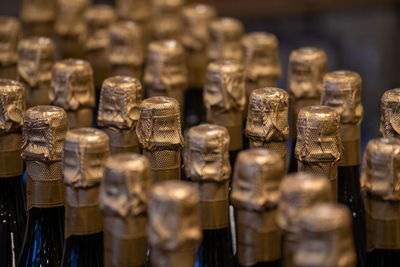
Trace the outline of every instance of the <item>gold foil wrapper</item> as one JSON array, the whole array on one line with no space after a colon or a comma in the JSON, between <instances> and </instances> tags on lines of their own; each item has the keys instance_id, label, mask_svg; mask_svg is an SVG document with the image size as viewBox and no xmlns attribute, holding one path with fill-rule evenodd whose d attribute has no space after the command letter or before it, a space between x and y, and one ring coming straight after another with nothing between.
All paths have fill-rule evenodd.
<instances>
[{"instance_id":1,"label":"gold foil wrapper","mask_svg":"<svg viewBox=\"0 0 400 267\"><path fill-rule=\"evenodd\" d=\"M23 114L26 108L25 99L25 87L19 82L14 80L4 79L0 79L0 177L4 178L17 176L23 174L23 164L21 156L21 145L22 143L21 130L23 122Z\"/></svg>"},{"instance_id":2,"label":"gold foil wrapper","mask_svg":"<svg viewBox=\"0 0 400 267\"><path fill-rule=\"evenodd\" d=\"M281 257L280 249L281 235L280 231L275 223L275 219L279 196L279 185L285 173L285 166L280 154L274 151L260 148L240 152L236 161L233 179L231 197L232 204L235 208L235 214L238 255L238 261L243 266L251 266L261 262L267 262L276 260Z\"/></svg>"},{"instance_id":3,"label":"gold foil wrapper","mask_svg":"<svg viewBox=\"0 0 400 267\"><path fill-rule=\"evenodd\" d=\"M250 142L250 148L266 148L271 149L279 153L284 161L286 163L286 155L287 153L286 142L289 136L288 114L289 100L288 94L282 89L270 87L253 90L250 95L248 112L246 124L246 134L249 138Z\"/></svg>"},{"instance_id":4,"label":"gold foil wrapper","mask_svg":"<svg viewBox=\"0 0 400 267\"><path fill-rule=\"evenodd\" d=\"M147 248L147 208L151 185L151 175L150 164L145 156L134 153L122 153L109 158L105 166L103 179L100 188L100 208L104 216L104 231L105 235L104 239L105 251L105 266L119 266L123 267L136 266L144 266L146 262Z\"/></svg>"},{"instance_id":5,"label":"gold foil wrapper","mask_svg":"<svg viewBox=\"0 0 400 267\"><path fill-rule=\"evenodd\" d=\"M118 22L110 26L109 33L108 60L111 66L111 71L112 75L124 75L134 77L140 80L142 77L144 58L143 36L142 31L139 25L131 21L126 21L124 22Z\"/></svg>"},{"instance_id":6,"label":"gold foil wrapper","mask_svg":"<svg viewBox=\"0 0 400 267\"><path fill-rule=\"evenodd\" d=\"M16 64L18 55L17 52L17 47L22 35L21 31L21 27L19 21L12 17L4 17L0 16L0 78L16 79Z\"/></svg>"},{"instance_id":7,"label":"gold foil wrapper","mask_svg":"<svg viewBox=\"0 0 400 267\"><path fill-rule=\"evenodd\" d=\"M162 41L157 41L150 43L145 70L143 82L147 92L147 96L151 97L156 96L164 96L176 98L183 108L184 98L184 92L187 87L187 71L184 54L184 50L181 44L174 40L164 40Z\"/></svg>"},{"instance_id":8,"label":"gold foil wrapper","mask_svg":"<svg viewBox=\"0 0 400 267\"><path fill-rule=\"evenodd\" d=\"M98 208L99 196L99 187L105 163L109 155L109 138L103 131L92 128L79 128L67 132L65 140L62 162L62 166L64 181L66 186L65 217L65 237L67 238L72 235L85 235L97 233L103 231L103 218Z\"/></svg>"},{"instance_id":9,"label":"gold foil wrapper","mask_svg":"<svg viewBox=\"0 0 400 267\"><path fill-rule=\"evenodd\" d=\"M81 60L71 59L67 59L58 62L53 66L51 87L49 91L49 96L50 100L53 105L62 107L67 113L69 126L72 129L82 127L89 127L92 125L93 109L95 105L95 95L93 77L93 72L92 68L88 62Z\"/></svg>"},{"instance_id":10,"label":"gold foil wrapper","mask_svg":"<svg viewBox=\"0 0 400 267\"><path fill-rule=\"evenodd\" d=\"M380 138L369 141L364 154L361 176L361 190L365 197L365 201L367 233L367 250L371 251L375 249L400 249L400 194L397 183L397 177L400 170L400 141L396 138L391 137L389 138Z\"/></svg>"},{"instance_id":11,"label":"gold foil wrapper","mask_svg":"<svg viewBox=\"0 0 400 267\"><path fill-rule=\"evenodd\" d=\"M200 196L200 207L201 229L221 229L229 226L228 201L229 178L231 173L231 168L229 160L229 134L225 127L209 124L203 124L189 129L187 136L187 140L185 150L185 168L186 176L193 181L199 190Z\"/></svg>"},{"instance_id":12,"label":"gold foil wrapper","mask_svg":"<svg viewBox=\"0 0 400 267\"><path fill-rule=\"evenodd\" d=\"M209 27L211 23L217 16L217 12L215 8L209 5L203 4L192 4L183 8L182 12L184 24L181 41L186 51L186 58L188 70L188 81L190 88L201 88L204 86L204 82L208 62L207 53L207 48L210 37L209 36Z\"/></svg>"},{"instance_id":13,"label":"gold foil wrapper","mask_svg":"<svg viewBox=\"0 0 400 267\"><path fill-rule=\"evenodd\" d=\"M150 255L151 265L156 267L167 266L180 266L185 267L194 266L196 249L202 238L202 234L200 226L199 209L199 195L196 189L188 184L183 182L173 181L167 181L154 186L151 193L149 207L149 241L152 251Z\"/></svg>"},{"instance_id":14,"label":"gold foil wrapper","mask_svg":"<svg viewBox=\"0 0 400 267\"><path fill-rule=\"evenodd\" d=\"M17 72L18 80L23 83L26 88L26 94L27 106L30 107L38 105L46 105L50 103L48 93L52 77L52 68L56 58L54 45L52 39L41 37L31 37L33 38L23 39L18 45L18 53Z\"/></svg>"},{"instance_id":15,"label":"gold foil wrapper","mask_svg":"<svg viewBox=\"0 0 400 267\"><path fill-rule=\"evenodd\" d=\"M23 29L24 37L41 36L48 37L52 37L53 32L53 28L56 15L56 2L53 0L23 0L20 15L20 19L22 23Z\"/></svg>"},{"instance_id":16,"label":"gold foil wrapper","mask_svg":"<svg viewBox=\"0 0 400 267\"><path fill-rule=\"evenodd\" d=\"M242 114L245 104L245 75L243 65L236 61L226 60L222 60L214 62L208 64L206 80L203 92L203 98L207 113L207 122L219 125L226 127L230 135L230 150L240 150L242 147Z\"/></svg>"},{"instance_id":17,"label":"gold foil wrapper","mask_svg":"<svg viewBox=\"0 0 400 267\"><path fill-rule=\"evenodd\" d=\"M182 12L182 8L185 3L185 0L152 0L152 36L153 40L157 40L172 39L179 40L181 37L183 27Z\"/></svg>"},{"instance_id":18,"label":"gold foil wrapper","mask_svg":"<svg viewBox=\"0 0 400 267\"><path fill-rule=\"evenodd\" d=\"M208 47L207 55L209 62L220 60L235 60L242 61L243 57L243 53L241 45L241 39L243 35L244 29L243 24L239 20L232 18L226 17L216 19L211 23L209 28L210 34L210 39Z\"/></svg>"},{"instance_id":19,"label":"gold foil wrapper","mask_svg":"<svg viewBox=\"0 0 400 267\"><path fill-rule=\"evenodd\" d=\"M339 166L355 166L360 164L360 127L363 115L363 107L361 103L361 77L355 72L339 70L329 73L324 76L323 87L321 97L321 104L334 108L340 116L340 125L341 137L343 144L343 152L341 161L339 162Z\"/></svg>"},{"instance_id":20,"label":"gold foil wrapper","mask_svg":"<svg viewBox=\"0 0 400 267\"><path fill-rule=\"evenodd\" d=\"M397 89L392 89L387 91L382 95L381 102L381 116L379 134L384 137L398 137L400 134L400 112L399 114L400 106L400 88L395 88Z\"/></svg>"},{"instance_id":21,"label":"gold foil wrapper","mask_svg":"<svg viewBox=\"0 0 400 267\"><path fill-rule=\"evenodd\" d=\"M123 152L139 152L139 146L136 131L136 127L139 116L139 106L142 100L142 86L138 79L125 76L116 76L106 79L103 83L100 99L97 121L97 125L105 131L110 136L111 154L115 154Z\"/></svg>"},{"instance_id":22,"label":"gold foil wrapper","mask_svg":"<svg viewBox=\"0 0 400 267\"><path fill-rule=\"evenodd\" d=\"M180 152L183 147L183 138L181 130L180 109L178 101L172 98L166 97L152 97L142 101L139 108L140 110L138 123L136 128L136 132L140 146L143 150L143 154L149 158L151 164L153 180L154 182L165 180L180 179L180 171L181 159Z\"/></svg>"},{"instance_id":23,"label":"gold foil wrapper","mask_svg":"<svg viewBox=\"0 0 400 267\"><path fill-rule=\"evenodd\" d=\"M62 108L54 106L36 106L28 109L23 115L22 142L22 157L26 164L27 182L26 189L28 209L35 207L43 208L60 206L64 206L64 187L62 183L62 176L61 163L63 147L66 133L68 129L67 118L66 112Z\"/></svg>"},{"instance_id":24,"label":"gold foil wrapper","mask_svg":"<svg viewBox=\"0 0 400 267\"><path fill-rule=\"evenodd\" d=\"M355 267L357 262L353 239L351 214L348 208L344 205L321 203L313 206L304 210L301 214L299 225L300 225L299 243L294 254L294 266L299 267L313 266L328 267Z\"/></svg>"}]
</instances>

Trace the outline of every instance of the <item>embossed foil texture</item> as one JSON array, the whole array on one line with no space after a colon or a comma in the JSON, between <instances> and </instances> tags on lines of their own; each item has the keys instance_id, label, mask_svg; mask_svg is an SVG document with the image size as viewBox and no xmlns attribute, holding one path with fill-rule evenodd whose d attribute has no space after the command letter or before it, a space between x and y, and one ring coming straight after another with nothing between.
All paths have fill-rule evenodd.
<instances>
[{"instance_id":1,"label":"embossed foil texture","mask_svg":"<svg viewBox=\"0 0 400 267\"><path fill-rule=\"evenodd\" d=\"M182 9L185 2L184 0L154 0L152 3L152 34L153 40L159 40L172 39L179 40L181 37L183 25L182 14Z\"/></svg>"},{"instance_id":2,"label":"embossed foil texture","mask_svg":"<svg viewBox=\"0 0 400 267\"><path fill-rule=\"evenodd\" d=\"M23 27L24 37L42 36L45 37L52 37L53 32L53 28L56 15L56 6L55 1L51 0L23 0L20 14L20 18Z\"/></svg>"},{"instance_id":3,"label":"embossed foil texture","mask_svg":"<svg viewBox=\"0 0 400 267\"><path fill-rule=\"evenodd\" d=\"M18 55L17 52L17 47L22 35L21 31L21 27L19 21L12 17L0 17L0 78L16 79L16 64Z\"/></svg>"},{"instance_id":4,"label":"embossed foil texture","mask_svg":"<svg viewBox=\"0 0 400 267\"><path fill-rule=\"evenodd\" d=\"M274 151L266 149L259 148L240 152L236 161L232 187L231 198L232 203L235 209L236 232L238 245L238 259L240 264L244 266L251 266L258 263L278 260L281 256L280 248L281 234L279 229L275 223L277 208L280 195L279 190L279 185L285 174L285 166L280 154Z\"/></svg>"},{"instance_id":5,"label":"embossed foil texture","mask_svg":"<svg viewBox=\"0 0 400 267\"><path fill-rule=\"evenodd\" d=\"M384 137L398 137L400 133L400 87L395 89L389 90L384 93L381 98L381 116L379 134Z\"/></svg>"}]
</instances>

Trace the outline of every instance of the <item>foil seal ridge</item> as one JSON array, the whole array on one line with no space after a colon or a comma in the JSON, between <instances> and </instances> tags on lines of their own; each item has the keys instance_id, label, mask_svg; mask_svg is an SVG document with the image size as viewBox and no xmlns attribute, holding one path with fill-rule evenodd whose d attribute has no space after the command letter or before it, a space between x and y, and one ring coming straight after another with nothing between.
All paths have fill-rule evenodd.
<instances>
[{"instance_id":1,"label":"foil seal ridge","mask_svg":"<svg viewBox=\"0 0 400 267\"><path fill-rule=\"evenodd\" d=\"M399 109L400 111L400 88L396 88L387 91L382 95L381 100L381 114L379 134L383 137L395 137L399 136L400 132L400 126L399 124L400 120L399 116L400 114Z\"/></svg>"}]
</instances>

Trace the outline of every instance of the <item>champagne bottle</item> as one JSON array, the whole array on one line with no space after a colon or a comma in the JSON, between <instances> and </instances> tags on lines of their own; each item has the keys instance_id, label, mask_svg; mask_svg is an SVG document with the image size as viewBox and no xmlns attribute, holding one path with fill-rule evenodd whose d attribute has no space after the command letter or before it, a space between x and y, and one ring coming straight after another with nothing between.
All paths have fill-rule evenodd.
<instances>
[{"instance_id":1,"label":"champagne bottle","mask_svg":"<svg viewBox=\"0 0 400 267\"><path fill-rule=\"evenodd\" d=\"M232 60L243 61L243 53L241 43L241 39L243 35L244 29L243 23L236 19L228 17L224 17L222 18L218 18L211 22L209 29L210 35L210 39L208 44L207 55L208 61L211 62L219 60Z\"/></svg>"},{"instance_id":2,"label":"champagne bottle","mask_svg":"<svg viewBox=\"0 0 400 267\"><path fill-rule=\"evenodd\" d=\"M365 267L366 250L365 246L366 242L365 237L365 216L364 205L360 190L359 170L360 158L360 126L363 114L363 108L361 102L361 78L357 73L349 71L334 71L324 76L321 98L321 104L334 108L340 116L340 128L343 151L341 159L338 164L338 199L339 203L346 204L350 209L353 216L353 231L358 261L356 266Z\"/></svg>"},{"instance_id":3,"label":"champagne bottle","mask_svg":"<svg viewBox=\"0 0 400 267\"><path fill-rule=\"evenodd\" d=\"M93 0L57 0L57 16L55 21L54 30L58 51L62 59L74 58L83 59L85 58L83 47L83 36L85 28L84 14L86 10L89 6Z\"/></svg>"},{"instance_id":4,"label":"champagne bottle","mask_svg":"<svg viewBox=\"0 0 400 267\"><path fill-rule=\"evenodd\" d=\"M273 150L280 154L286 170L287 145L286 144L289 134L288 116L289 98L288 94L282 89L270 87L265 87L267 88L256 89L251 92L249 100L248 112L246 124L246 135L248 136L250 143L250 148L265 148Z\"/></svg>"},{"instance_id":5,"label":"champagne bottle","mask_svg":"<svg viewBox=\"0 0 400 267\"><path fill-rule=\"evenodd\" d=\"M295 158L296 132L297 115L302 108L320 104L320 100L323 77L327 70L327 57L324 51L314 47L302 47L291 52L289 61L288 80L287 88L290 96L291 101L292 135L292 149L290 159L289 172L297 172L297 159Z\"/></svg>"},{"instance_id":6,"label":"champagne bottle","mask_svg":"<svg viewBox=\"0 0 400 267\"><path fill-rule=\"evenodd\" d=\"M184 54L184 50L181 44L174 40L164 40L162 41L155 41L150 43L149 48L143 81L147 97L160 96L165 96L175 98L179 103L183 111L184 99L184 93L187 87L187 71Z\"/></svg>"},{"instance_id":7,"label":"champagne bottle","mask_svg":"<svg viewBox=\"0 0 400 267\"><path fill-rule=\"evenodd\" d=\"M147 211L148 199L151 187L151 175L150 164L146 157L133 153L124 153L115 155L108 159L105 166L103 179L100 188L100 208L104 216L104 237L105 257L104 259L106 267L124 267L139 266L144 267L146 263L147 249L147 226L148 222Z\"/></svg>"},{"instance_id":8,"label":"champagne bottle","mask_svg":"<svg viewBox=\"0 0 400 267\"><path fill-rule=\"evenodd\" d=\"M279 198L279 185L285 173L285 166L280 154L274 151L262 148L258 148L240 152L235 165L232 187L231 200L235 209L235 215L237 242L237 255L239 266L244 267L256 266L273 267L281 266L281 234L279 229L275 223L277 209Z\"/></svg>"},{"instance_id":9,"label":"champagne bottle","mask_svg":"<svg viewBox=\"0 0 400 267\"><path fill-rule=\"evenodd\" d=\"M21 131L23 114L25 110L25 89L22 84L14 80L4 79L0 79L0 106L1 110L0 135L0 251L0 265L6 267L16 266L16 262L22 245L26 222L25 196L23 190L23 181L22 177L23 171L23 162L21 156L21 146L22 140Z\"/></svg>"},{"instance_id":10,"label":"champagne bottle","mask_svg":"<svg viewBox=\"0 0 400 267\"><path fill-rule=\"evenodd\" d=\"M17 77L16 62L17 64L17 47L22 35L20 23L17 19L10 17L0 16L0 34L2 37L2 44L0 48L0 79L16 79Z\"/></svg>"},{"instance_id":11,"label":"champagne bottle","mask_svg":"<svg viewBox=\"0 0 400 267\"><path fill-rule=\"evenodd\" d=\"M202 97L202 89L204 85L208 61L207 56L207 48L209 40L209 26L212 20L216 17L217 13L216 9L210 5L202 4L192 4L183 8L182 13L184 23L181 41L186 53L186 60L188 72L188 88L185 92L185 126L190 127L199 124L205 116L204 111Z\"/></svg>"},{"instance_id":12,"label":"champagne bottle","mask_svg":"<svg viewBox=\"0 0 400 267\"><path fill-rule=\"evenodd\" d=\"M50 102L48 94L50 86L52 73L51 75L52 68L56 58L54 45L52 39L41 37L30 37L32 38L24 39L18 43L17 74L18 80L23 83L26 89L26 99L27 107L30 107L38 105L48 105Z\"/></svg>"},{"instance_id":13,"label":"champagne bottle","mask_svg":"<svg viewBox=\"0 0 400 267\"><path fill-rule=\"evenodd\" d=\"M324 203L318 203L304 210L301 214L299 221L299 226L298 245L294 253L294 266L299 267L317 266L322 267L356 267L356 256L354 246L354 242L352 238L352 224L350 210L345 206L340 204Z\"/></svg>"},{"instance_id":14,"label":"champagne bottle","mask_svg":"<svg viewBox=\"0 0 400 267\"><path fill-rule=\"evenodd\" d=\"M309 173L301 172L287 175L282 181L279 188L281 197L278 206L276 221L282 232L282 252L283 266L288 267L294 266L293 260L294 254L298 245L299 223L299 219L301 211L308 207L320 202L332 202L333 200L331 185L330 181L325 176L319 176Z\"/></svg>"},{"instance_id":15,"label":"champagne bottle","mask_svg":"<svg viewBox=\"0 0 400 267\"><path fill-rule=\"evenodd\" d=\"M51 86L49 92L49 97L52 104L53 105L62 107L67 113L69 129L73 129L81 127L91 127L93 119L93 109L95 105L95 95L93 79L93 69L87 61L72 59L67 59L65 60L59 61L53 66Z\"/></svg>"},{"instance_id":16,"label":"champagne bottle","mask_svg":"<svg viewBox=\"0 0 400 267\"><path fill-rule=\"evenodd\" d=\"M153 182L158 182L166 180L180 180L181 172L181 150L183 147L183 138L181 130L180 116L180 110L178 101L173 98L165 97L153 97L143 100L139 108L139 120L136 128L136 132L140 146L143 150L143 154L149 159L151 165L152 175Z\"/></svg>"},{"instance_id":17,"label":"champagne bottle","mask_svg":"<svg viewBox=\"0 0 400 267\"><path fill-rule=\"evenodd\" d=\"M25 38L28 37L38 36L47 37L52 37L55 18L56 16L56 6L54 0L23 0L20 15L20 19L22 23L23 34Z\"/></svg>"},{"instance_id":18,"label":"champagne bottle","mask_svg":"<svg viewBox=\"0 0 400 267\"><path fill-rule=\"evenodd\" d=\"M231 166L229 162L229 133L224 127L210 124L203 124L189 129L186 142L184 163L186 175L196 186L200 194L200 224L203 235L203 240L198 252L198 263L200 267L214 266L215 267L226 267L233 266L234 262L233 255L229 224L229 179L231 172Z\"/></svg>"},{"instance_id":19,"label":"champagne bottle","mask_svg":"<svg viewBox=\"0 0 400 267\"><path fill-rule=\"evenodd\" d=\"M96 4L88 7L84 15L85 24L84 37L84 51L87 59L93 68L94 74L94 82L97 93L99 93L103 80L110 76L111 72L110 66L108 62L107 50L109 39L109 26L116 21L116 15L113 7L106 5Z\"/></svg>"},{"instance_id":20,"label":"champagne bottle","mask_svg":"<svg viewBox=\"0 0 400 267\"><path fill-rule=\"evenodd\" d=\"M143 74L144 52L142 31L139 25L131 21L127 21L123 22L117 22L111 25L109 29L108 59L108 61L111 66L111 75L121 75L130 76L135 78L141 80Z\"/></svg>"},{"instance_id":21,"label":"champagne bottle","mask_svg":"<svg viewBox=\"0 0 400 267\"><path fill-rule=\"evenodd\" d=\"M335 200L337 200L338 192L338 185L337 176L338 162L341 158L342 148L340 133L340 115L332 108L324 106L312 106L301 109L297 118L297 141L295 149L295 155L298 161L298 170L324 176L331 182L332 194Z\"/></svg>"},{"instance_id":22,"label":"champagne bottle","mask_svg":"<svg viewBox=\"0 0 400 267\"><path fill-rule=\"evenodd\" d=\"M37 267L40 266L60 266L62 254L64 227L64 186L62 182L62 176L61 163L63 146L66 133L68 128L66 112L61 108L53 106L35 106L26 111L23 118L22 141L22 156L26 165L26 184L28 217L24 240L18 262L18 267L27 266Z\"/></svg>"},{"instance_id":23,"label":"champagne bottle","mask_svg":"<svg viewBox=\"0 0 400 267\"><path fill-rule=\"evenodd\" d=\"M199 195L196 189L185 182L171 181L165 181L154 186L151 192L148 211L149 215L149 241L151 249L150 252L150 262L152 267L170 267L174 266L185 267L193 267L195 263L195 255L197 247L202 237L200 226L199 209Z\"/></svg>"},{"instance_id":24,"label":"champagne bottle","mask_svg":"<svg viewBox=\"0 0 400 267\"><path fill-rule=\"evenodd\" d=\"M99 209L99 188L104 166L109 154L109 138L103 131L92 128L79 128L67 132L64 145L62 165L66 196L65 203L65 242L61 267L87 266L103 266L103 218Z\"/></svg>"},{"instance_id":25,"label":"champagne bottle","mask_svg":"<svg viewBox=\"0 0 400 267\"><path fill-rule=\"evenodd\" d=\"M400 98L400 88L395 88L397 89L392 89L387 91L382 95L381 100L381 114L379 134L382 137L400 137L400 129L397 125L399 120L398 118L400 110L399 108Z\"/></svg>"},{"instance_id":26,"label":"champagne bottle","mask_svg":"<svg viewBox=\"0 0 400 267\"><path fill-rule=\"evenodd\" d=\"M135 152L139 153L139 145L136 133L136 127L139 116L139 106L142 100L142 86L138 79L125 76L116 76L106 79L103 83L101 93L97 121L97 126L106 132L110 139L110 147L112 155L124 152Z\"/></svg>"},{"instance_id":27,"label":"champagne bottle","mask_svg":"<svg viewBox=\"0 0 400 267\"><path fill-rule=\"evenodd\" d=\"M180 40L182 32L183 27L182 12L181 13L185 0L176 0L172 1L168 0L152 0L152 27L151 31L153 40L164 40L169 39Z\"/></svg>"},{"instance_id":28,"label":"champagne bottle","mask_svg":"<svg viewBox=\"0 0 400 267\"><path fill-rule=\"evenodd\" d=\"M397 165L400 158L400 142L397 138L390 137L370 140L364 154L361 178L361 188L365 198L367 253L367 257L366 266L375 267L379 267L400 266L400 198L398 194L397 179L399 172Z\"/></svg>"}]
</instances>

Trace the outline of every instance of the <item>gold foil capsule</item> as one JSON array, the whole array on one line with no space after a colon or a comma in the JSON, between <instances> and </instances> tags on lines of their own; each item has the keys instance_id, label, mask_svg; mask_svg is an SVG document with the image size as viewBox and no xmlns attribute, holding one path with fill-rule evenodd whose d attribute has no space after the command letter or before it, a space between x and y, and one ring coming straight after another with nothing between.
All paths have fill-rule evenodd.
<instances>
[{"instance_id":1,"label":"gold foil capsule","mask_svg":"<svg viewBox=\"0 0 400 267\"><path fill-rule=\"evenodd\" d=\"M23 0L20 14L20 18L22 25L24 37L40 36L45 37L52 37L53 33L53 28L56 15L56 6L54 0Z\"/></svg>"},{"instance_id":2,"label":"gold foil capsule","mask_svg":"<svg viewBox=\"0 0 400 267\"><path fill-rule=\"evenodd\" d=\"M27 39L23 39L18 45L18 51L17 72L18 80L23 83L26 89L26 98L27 106L30 107L38 105L46 105L50 103L48 94L52 77L52 67L56 60L55 49L52 39L41 37L32 37Z\"/></svg>"},{"instance_id":3,"label":"gold foil capsule","mask_svg":"<svg viewBox=\"0 0 400 267\"><path fill-rule=\"evenodd\" d=\"M229 134L225 127L208 124L203 124L189 129L186 142L184 163L186 176L195 183L199 190L200 196L200 210L201 226L202 230L219 229L224 228L229 226L229 214L228 209L229 205L228 201L229 195L229 179L231 172L231 168L229 160Z\"/></svg>"},{"instance_id":4,"label":"gold foil capsule","mask_svg":"<svg viewBox=\"0 0 400 267\"><path fill-rule=\"evenodd\" d=\"M208 66L206 80L203 92L203 98L207 113L207 122L219 125L226 127L230 135L230 150L240 150L242 147L242 114L245 103L245 77L243 65L236 61L226 60L219 60L221 61L211 62Z\"/></svg>"},{"instance_id":5,"label":"gold foil capsule","mask_svg":"<svg viewBox=\"0 0 400 267\"><path fill-rule=\"evenodd\" d=\"M283 260L284 266L293 266L293 254L298 244L298 236L300 229L299 220L301 211L319 202L332 202L333 198L331 186L329 180L322 176L318 176L308 173L301 172L287 175L282 181L279 188L280 192L280 199L276 218L276 222L283 234Z\"/></svg>"},{"instance_id":6,"label":"gold foil capsule","mask_svg":"<svg viewBox=\"0 0 400 267\"><path fill-rule=\"evenodd\" d=\"M87 61L71 59L67 59L58 62L53 66L51 88L49 91L49 95L51 102L53 105L62 107L67 112L69 128L73 129L81 127L89 127L92 125L93 109L95 105L95 96L93 78L93 71L90 65Z\"/></svg>"},{"instance_id":7,"label":"gold foil capsule","mask_svg":"<svg viewBox=\"0 0 400 267\"><path fill-rule=\"evenodd\" d=\"M86 10L90 5L92 1L90 0L57 0L57 15L54 29L57 39L57 44L62 58L77 58L84 59L83 41L85 26L84 14Z\"/></svg>"},{"instance_id":8,"label":"gold foil capsule","mask_svg":"<svg viewBox=\"0 0 400 267\"><path fill-rule=\"evenodd\" d=\"M107 79L103 82L100 99L97 121L97 125L108 134L110 140L111 150L111 154L115 154L123 152L139 152L139 148L138 139L136 133L136 127L139 116L139 106L142 100L142 88L141 83L137 79L125 76L115 76Z\"/></svg>"},{"instance_id":9,"label":"gold foil capsule","mask_svg":"<svg viewBox=\"0 0 400 267\"><path fill-rule=\"evenodd\" d=\"M288 116L289 98L287 92L282 89L270 87L253 90L249 99L249 106L246 124L246 134L249 138L250 142L250 148L267 148L278 152L286 165L286 157L287 151L286 144L289 134Z\"/></svg>"},{"instance_id":10,"label":"gold foil capsule","mask_svg":"<svg viewBox=\"0 0 400 267\"><path fill-rule=\"evenodd\" d=\"M143 266L146 264L147 240L147 226L148 222L147 209L151 185L151 175L150 164L145 156L134 153L122 153L113 156L108 159L105 166L102 182L100 187L99 204L104 217L104 226L105 266L118 266L122 267L139 266Z\"/></svg>"},{"instance_id":11,"label":"gold foil capsule","mask_svg":"<svg viewBox=\"0 0 400 267\"><path fill-rule=\"evenodd\" d=\"M400 88L395 88L397 89L392 89L387 91L382 95L381 100L381 116L379 134L384 137L399 137L400 135Z\"/></svg>"},{"instance_id":12,"label":"gold foil capsule","mask_svg":"<svg viewBox=\"0 0 400 267\"><path fill-rule=\"evenodd\" d=\"M22 35L21 31L21 27L19 21L12 17L6 17L0 16L0 78L12 79L16 79L17 75L16 70L16 64L18 55L17 52L17 47Z\"/></svg>"},{"instance_id":13,"label":"gold foil capsule","mask_svg":"<svg viewBox=\"0 0 400 267\"><path fill-rule=\"evenodd\" d=\"M313 47L302 47L292 51L289 60L288 83L287 87L292 103L292 117L293 129L296 129L297 115L302 108L320 104L320 99L323 81L323 77L327 70L327 55L323 50ZM295 139L296 135L291 137Z\"/></svg>"},{"instance_id":14,"label":"gold foil capsule","mask_svg":"<svg viewBox=\"0 0 400 267\"><path fill-rule=\"evenodd\" d=\"M298 115L297 122L297 141L295 149L295 156L298 161L298 170L315 174L327 177L331 183L333 196L336 200L338 193L337 169L338 161L341 159L342 147L340 132L340 116L333 108L324 106L312 106L301 109Z\"/></svg>"},{"instance_id":15,"label":"gold foil capsule","mask_svg":"<svg viewBox=\"0 0 400 267\"><path fill-rule=\"evenodd\" d=\"M118 22L111 25L109 31L108 60L111 66L111 71L112 75L124 75L133 77L140 80L142 78L144 58L143 39L142 31L139 25L131 21L127 21L125 22Z\"/></svg>"},{"instance_id":16,"label":"gold foil capsule","mask_svg":"<svg viewBox=\"0 0 400 267\"><path fill-rule=\"evenodd\" d=\"M67 132L64 145L62 164L63 174L66 193L65 210L65 239L72 235L88 235L101 232L103 231L103 218L99 209L99 188L104 166L109 154L109 138L103 131L92 128L79 128Z\"/></svg>"},{"instance_id":17,"label":"gold foil capsule","mask_svg":"<svg viewBox=\"0 0 400 267\"><path fill-rule=\"evenodd\" d=\"M367 251L370 252L375 249L390 250L400 250L400 192L398 186L398 178L400 171L400 140L392 137L390 138L380 138L369 141L364 154L361 176L361 190L364 194L365 200L367 244Z\"/></svg>"},{"instance_id":18,"label":"gold foil capsule","mask_svg":"<svg viewBox=\"0 0 400 267\"><path fill-rule=\"evenodd\" d=\"M363 115L363 107L361 103L361 78L357 73L349 71L344 71L340 70L329 73L324 76L323 87L321 97L321 104L334 108L340 116L340 127L341 137L343 144L343 152L341 161L339 162L339 166L355 166L360 164L360 127Z\"/></svg>"},{"instance_id":19,"label":"gold foil capsule","mask_svg":"<svg viewBox=\"0 0 400 267\"><path fill-rule=\"evenodd\" d=\"M156 185L152 189L149 206L149 242L152 249L150 256L151 266L157 267L168 266L174 266L187 267L194 266L197 247L202 238L199 215L199 194L195 188L186 183L175 181L167 181Z\"/></svg>"},{"instance_id":20,"label":"gold foil capsule","mask_svg":"<svg viewBox=\"0 0 400 267\"><path fill-rule=\"evenodd\" d=\"M275 225L275 220L279 198L279 185L285 174L285 166L280 154L274 151L260 148L240 152L236 160L232 186L231 199L232 203L235 208L235 218L238 253L237 251L238 260L241 266L253 266L260 262L268 262L280 259L281 255L281 234L279 228Z\"/></svg>"},{"instance_id":21,"label":"gold foil capsule","mask_svg":"<svg viewBox=\"0 0 400 267\"><path fill-rule=\"evenodd\" d=\"M65 137L68 129L67 114L62 108L54 106L43 106L39 105L28 109L24 114L23 118L22 139L22 156L26 165L26 181L27 203L28 209L35 207L41 208L64 206L64 187L62 180L61 160Z\"/></svg>"},{"instance_id":22,"label":"gold foil capsule","mask_svg":"<svg viewBox=\"0 0 400 267\"><path fill-rule=\"evenodd\" d=\"M110 76L111 70L108 62L107 49L109 41L109 26L116 21L116 15L114 10L111 6L99 4L88 7L84 15L85 23L84 42L84 46L87 59L93 68L94 72L95 87L98 89L101 87L103 80Z\"/></svg>"},{"instance_id":23,"label":"gold foil capsule","mask_svg":"<svg viewBox=\"0 0 400 267\"><path fill-rule=\"evenodd\" d=\"M25 87L19 82L14 80L4 79L0 79L0 178L5 178L18 176L23 173L23 162L21 156L21 149L22 139L21 130L23 122L23 114L26 108L25 99Z\"/></svg>"},{"instance_id":24,"label":"gold foil capsule","mask_svg":"<svg viewBox=\"0 0 400 267\"><path fill-rule=\"evenodd\" d=\"M201 89L204 85L204 81L208 62L207 55L207 48L209 40L209 27L211 23L216 17L217 13L216 9L212 6L204 4L190 4L192 5L185 6L182 11L183 19L184 23L181 41L186 51L186 58L188 70L188 82L190 88L197 88Z\"/></svg>"},{"instance_id":25,"label":"gold foil capsule","mask_svg":"<svg viewBox=\"0 0 400 267\"><path fill-rule=\"evenodd\" d=\"M243 53L241 45L241 39L243 35L244 29L243 24L238 20L233 18L226 17L222 18L219 18L213 21L210 25L209 32L210 30L210 39L207 53L209 62L222 59L229 60L236 60L241 61L243 58Z\"/></svg>"},{"instance_id":26,"label":"gold foil capsule","mask_svg":"<svg viewBox=\"0 0 400 267\"><path fill-rule=\"evenodd\" d=\"M172 39L179 40L181 37L183 25L182 14L182 8L186 0L152 0L152 36L153 40L157 40Z\"/></svg>"},{"instance_id":27,"label":"gold foil capsule","mask_svg":"<svg viewBox=\"0 0 400 267\"><path fill-rule=\"evenodd\" d=\"M357 259L354 246L352 228L352 220L350 212L346 206L338 204L320 203L304 210L301 214L299 224L300 228L299 243L294 256L294 266L299 267L313 266L328 267L355 267Z\"/></svg>"},{"instance_id":28,"label":"gold foil capsule","mask_svg":"<svg viewBox=\"0 0 400 267\"><path fill-rule=\"evenodd\" d=\"M143 83L146 89L147 96L151 97L156 96L164 96L176 98L183 109L184 96L184 92L187 87L187 70L184 55L184 50L181 44L174 40L164 40L162 41L155 41L149 44L149 48Z\"/></svg>"},{"instance_id":29,"label":"gold foil capsule","mask_svg":"<svg viewBox=\"0 0 400 267\"><path fill-rule=\"evenodd\" d=\"M153 181L158 182L165 180L180 180L180 175L181 157L180 153L183 146L183 138L181 130L180 109L178 101L172 98L164 97L152 97L142 101L139 108L140 110L138 123L136 128L136 132L140 146L143 150L143 154L149 159L151 164Z\"/></svg>"}]
</instances>

